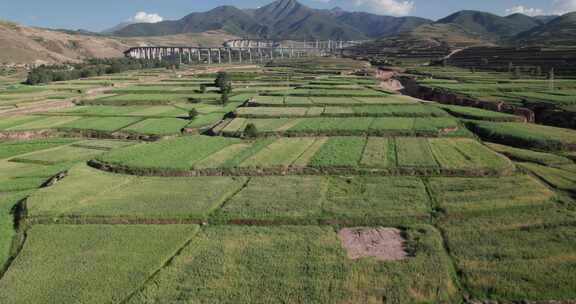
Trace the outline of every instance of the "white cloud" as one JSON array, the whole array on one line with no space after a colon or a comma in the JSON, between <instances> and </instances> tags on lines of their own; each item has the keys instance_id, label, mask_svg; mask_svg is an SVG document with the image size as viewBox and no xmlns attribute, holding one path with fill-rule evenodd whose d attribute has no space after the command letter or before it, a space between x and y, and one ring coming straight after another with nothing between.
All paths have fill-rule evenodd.
<instances>
[{"instance_id":1,"label":"white cloud","mask_svg":"<svg viewBox=\"0 0 576 304\"><path fill-rule=\"evenodd\" d=\"M523 14L529 16L535 16L542 15L544 14L544 10L538 8L534 8L526 7L522 5L518 5L508 9L506 9L506 14L511 15L509 14L514 14L518 13Z\"/></svg>"},{"instance_id":2,"label":"white cloud","mask_svg":"<svg viewBox=\"0 0 576 304\"><path fill-rule=\"evenodd\" d=\"M129 20L130 22L139 23L157 23L163 21L163 17L162 17L158 14L155 13L137 12L136 15Z\"/></svg>"},{"instance_id":3,"label":"white cloud","mask_svg":"<svg viewBox=\"0 0 576 304\"><path fill-rule=\"evenodd\" d=\"M415 5L413 1L397 0L353 0L358 7L364 5L374 10L375 12L400 16L403 15L407 15L413 11Z\"/></svg>"},{"instance_id":4,"label":"white cloud","mask_svg":"<svg viewBox=\"0 0 576 304\"><path fill-rule=\"evenodd\" d=\"M362 8L367 11L379 14L402 16L410 14L414 10L415 6L414 1L410 0L315 0L315 1L332 4L336 6L350 7L351 6L358 8Z\"/></svg>"},{"instance_id":5,"label":"white cloud","mask_svg":"<svg viewBox=\"0 0 576 304\"><path fill-rule=\"evenodd\" d=\"M554 0L553 7L553 13L556 14L563 14L571 12L576 11L576 0Z\"/></svg>"}]
</instances>

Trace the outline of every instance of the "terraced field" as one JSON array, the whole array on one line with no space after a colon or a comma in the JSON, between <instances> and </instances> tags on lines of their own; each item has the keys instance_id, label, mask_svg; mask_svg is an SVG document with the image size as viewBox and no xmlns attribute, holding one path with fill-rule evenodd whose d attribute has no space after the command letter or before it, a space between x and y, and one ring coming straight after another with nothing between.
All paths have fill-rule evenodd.
<instances>
[{"instance_id":1,"label":"terraced field","mask_svg":"<svg viewBox=\"0 0 576 304\"><path fill-rule=\"evenodd\" d=\"M176 71L129 72L114 79L95 78L43 86L0 89L0 96L34 94L62 87L98 88L97 94L77 93L74 105L0 117L0 303L119 303L393 303L569 303L575 299L576 235L576 170L573 131L526 123L518 116L472 108L431 103L381 90L373 77L346 75L366 65L355 60L327 58L272 62L266 66L223 66L232 80L232 96L222 105L218 91L210 87L203 94L200 85L213 83L217 70L207 66L189 67Z\"/></svg>"},{"instance_id":2,"label":"terraced field","mask_svg":"<svg viewBox=\"0 0 576 304\"><path fill-rule=\"evenodd\" d=\"M508 72L490 72L465 69L453 67L419 67L408 70L414 74L420 87L412 90L411 95L430 100L436 100L448 104L471 105L478 107L511 114L520 114L539 123L547 125L575 129L576 125L574 122L576 99L574 92L576 91L576 81L569 75L555 76L553 71L544 71L523 66L508 67ZM453 108L453 114L471 119L478 119L498 121L516 121L512 118L496 114L486 115L473 110L465 110L448 105L446 109ZM529 116L527 110L532 112Z\"/></svg>"},{"instance_id":3,"label":"terraced field","mask_svg":"<svg viewBox=\"0 0 576 304\"><path fill-rule=\"evenodd\" d=\"M243 118L239 117L227 122L218 129L218 133L225 136L242 136L247 125L254 124L259 136L385 136L459 137L465 137L470 135L460 124L457 120L451 117L431 117L427 118L421 117L329 117L307 118Z\"/></svg>"},{"instance_id":4,"label":"terraced field","mask_svg":"<svg viewBox=\"0 0 576 304\"><path fill-rule=\"evenodd\" d=\"M112 171L140 175L233 175L286 174L323 174L330 173L379 174L383 175L398 174L439 175L470 175L474 176L511 174L514 169L511 161L485 147L473 139L463 138L442 138L432 139L413 137L295 137L246 141L236 139L201 136L187 136L151 144L141 144L123 149L119 149L96 158L90 165Z\"/></svg>"}]
</instances>

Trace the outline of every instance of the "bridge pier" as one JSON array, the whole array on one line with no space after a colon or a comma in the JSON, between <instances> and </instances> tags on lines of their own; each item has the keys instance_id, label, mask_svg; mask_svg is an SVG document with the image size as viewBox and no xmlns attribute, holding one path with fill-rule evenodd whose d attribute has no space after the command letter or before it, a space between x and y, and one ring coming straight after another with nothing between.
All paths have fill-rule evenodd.
<instances>
[{"instance_id":1,"label":"bridge pier","mask_svg":"<svg viewBox=\"0 0 576 304\"><path fill-rule=\"evenodd\" d=\"M124 53L126 57L139 59L154 60L170 60L174 62L182 63L186 59L190 64L197 60L198 64L206 63L210 64L215 63L221 64L224 62L231 64L235 62L242 63L247 61L251 63L258 62L263 62L277 58L299 58L305 56L323 56L333 54L343 54L343 50L348 47L358 45L361 41L321 41L317 40L313 41L292 41L287 45L283 45L279 42L268 40L246 40L234 40L226 42L223 47L179 47L175 46L165 47L137 47L131 48ZM228 59L222 59L226 55Z\"/></svg>"}]
</instances>

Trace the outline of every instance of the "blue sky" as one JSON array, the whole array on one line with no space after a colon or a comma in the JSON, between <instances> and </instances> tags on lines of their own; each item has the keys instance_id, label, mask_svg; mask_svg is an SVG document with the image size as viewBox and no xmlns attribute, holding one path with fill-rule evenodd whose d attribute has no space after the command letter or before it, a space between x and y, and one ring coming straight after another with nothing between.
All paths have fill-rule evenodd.
<instances>
[{"instance_id":1,"label":"blue sky","mask_svg":"<svg viewBox=\"0 0 576 304\"><path fill-rule=\"evenodd\" d=\"M267 4L273 0L103 0L93 1L71 0L0 0L0 18L17 22L28 25L54 28L83 29L98 31L115 25L123 21L134 20L148 22L155 22L161 20L177 19L191 12L208 10L219 5L234 5L241 8L253 8ZM303 4L317 8L330 8L338 6L351 11L364 11L389 15L411 15L437 19L459 10L466 9L487 11L502 15L512 12L523 12L527 14L538 14L561 13L576 10L576 0L419 0L299 0ZM137 12L141 12L136 19Z\"/></svg>"}]
</instances>

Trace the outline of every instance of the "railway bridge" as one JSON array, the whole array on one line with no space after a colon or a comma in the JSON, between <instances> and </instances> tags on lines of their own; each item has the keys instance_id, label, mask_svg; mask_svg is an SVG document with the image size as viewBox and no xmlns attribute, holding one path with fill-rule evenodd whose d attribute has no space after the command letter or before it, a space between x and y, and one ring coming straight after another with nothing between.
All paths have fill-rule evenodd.
<instances>
[{"instance_id":1,"label":"railway bridge","mask_svg":"<svg viewBox=\"0 0 576 304\"><path fill-rule=\"evenodd\" d=\"M363 42L359 41L281 41L246 39L226 41L223 46L213 47L164 46L151 46L133 47L124 52L126 57L139 59L162 60L171 60L180 63L202 63L213 64L236 63L260 63L276 59L280 59L313 56L324 56L340 54L344 48L356 45Z\"/></svg>"}]
</instances>

